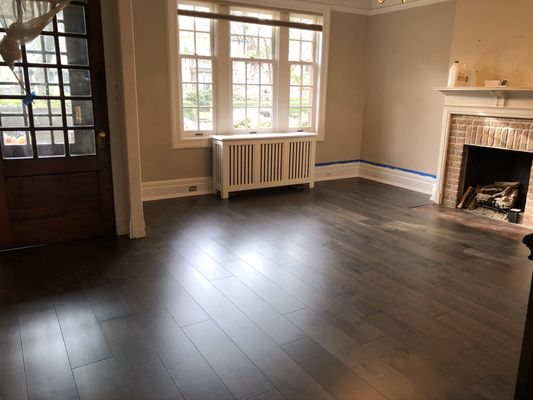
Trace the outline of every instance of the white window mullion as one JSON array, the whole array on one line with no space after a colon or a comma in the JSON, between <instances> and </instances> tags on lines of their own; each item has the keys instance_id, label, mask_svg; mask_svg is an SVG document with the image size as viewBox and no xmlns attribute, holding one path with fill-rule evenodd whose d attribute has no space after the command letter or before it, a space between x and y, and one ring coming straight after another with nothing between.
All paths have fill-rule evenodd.
<instances>
[{"instance_id":1,"label":"white window mullion","mask_svg":"<svg viewBox=\"0 0 533 400\"><path fill-rule=\"evenodd\" d=\"M276 130L279 132L287 132L289 128L288 124L289 118L290 77L290 64L288 60L289 48L289 28L285 27L279 27L278 54L277 53L278 66L277 81L275 86L277 91L275 98L276 104ZM289 13L281 13L280 16L281 20L285 21L289 20Z\"/></svg>"}]
</instances>

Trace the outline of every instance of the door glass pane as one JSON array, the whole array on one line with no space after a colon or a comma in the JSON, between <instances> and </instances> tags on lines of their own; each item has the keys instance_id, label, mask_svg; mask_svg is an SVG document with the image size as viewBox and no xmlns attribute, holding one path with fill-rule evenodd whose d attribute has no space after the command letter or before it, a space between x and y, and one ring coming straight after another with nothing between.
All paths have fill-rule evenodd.
<instances>
[{"instance_id":1,"label":"door glass pane","mask_svg":"<svg viewBox=\"0 0 533 400\"><path fill-rule=\"evenodd\" d=\"M0 127L25 127L29 126L29 118L28 111L27 107L23 104L21 99L0 99Z\"/></svg>"},{"instance_id":2,"label":"door glass pane","mask_svg":"<svg viewBox=\"0 0 533 400\"><path fill-rule=\"evenodd\" d=\"M59 127L63 125L62 117L61 100L34 100L33 104L34 122L36 127L50 127L54 126Z\"/></svg>"},{"instance_id":3,"label":"door glass pane","mask_svg":"<svg viewBox=\"0 0 533 400\"><path fill-rule=\"evenodd\" d=\"M55 64L57 62L56 57L56 51L54 37L50 35L41 35L26 45L26 51L28 62L33 63Z\"/></svg>"},{"instance_id":4,"label":"door glass pane","mask_svg":"<svg viewBox=\"0 0 533 400\"><path fill-rule=\"evenodd\" d=\"M59 130L54 131L35 131L38 157L40 158L61 157L65 157L65 149L64 136L63 131Z\"/></svg>"},{"instance_id":5,"label":"door glass pane","mask_svg":"<svg viewBox=\"0 0 533 400\"><path fill-rule=\"evenodd\" d=\"M60 96L59 80L58 75L58 70L54 68L29 68L28 70L30 82L31 91L33 91L39 96Z\"/></svg>"},{"instance_id":6,"label":"door glass pane","mask_svg":"<svg viewBox=\"0 0 533 400\"><path fill-rule=\"evenodd\" d=\"M90 74L89 70L84 70L65 69L63 72L63 82L64 92L65 96L91 96L91 83Z\"/></svg>"},{"instance_id":7,"label":"door glass pane","mask_svg":"<svg viewBox=\"0 0 533 400\"><path fill-rule=\"evenodd\" d=\"M84 130L68 130L69 148L71 156L96 155L95 136L95 131L91 129Z\"/></svg>"},{"instance_id":8,"label":"door glass pane","mask_svg":"<svg viewBox=\"0 0 533 400\"><path fill-rule=\"evenodd\" d=\"M89 126L94 124L92 101L90 100L67 100L66 103L67 120L67 124L69 127L76 126Z\"/></svg>"},{"instance_id":9,"label":"door glass pane","mask_svg":"<svg viewBox=\"0 0 533 400\"><path fill-rule=\"evenodd\" d=\"M33 158L33 152L31 140L31 136L29 131L18 131L16 132L2 132L2 138L1 143L2 151L2 155L4 159L24 159Z\"/></svg>"},{"instance_id":10,"label":"door glass pane","mask_svg":"<svg viewBox=\"0 0 533 400\"><path fill-rule=\"evenodd\" d=\"M10 68L6 66L0 66L0 93L3 95L23 95L24 91ZM15 67L14 70L15 73L22 83L24 83L24 76L22 68L18 67Z\"/></svg>"},{"instance_id":11,"label":"door glass pane","mask_svg":"<svg viewBox=\"0 0 533 400\"><path fill-rule=\"evenodd\" d=\"M61 58L61 63L64 65L84 65L84 66L89 64L87 40L83 38L71 37L59 37L60 48Z\"/></svg>"},{"instance_id":12,"label":"door glass pane","mask_svg":"<svg viewBox=\"0 0 533 400\"><path fill-rule=\"evenodd\" d=\"M58 32L85 34L86 32L84 7L76 5L69 5L66 9L59 13L57 17L58 27Z\"/></svg>"}]
</instances>

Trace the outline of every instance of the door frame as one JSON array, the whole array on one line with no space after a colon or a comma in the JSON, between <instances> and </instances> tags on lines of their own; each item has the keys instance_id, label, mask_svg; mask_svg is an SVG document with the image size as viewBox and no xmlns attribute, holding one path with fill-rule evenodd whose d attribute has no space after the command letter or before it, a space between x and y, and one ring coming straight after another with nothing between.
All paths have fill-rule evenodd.
<instances>
[{"instance_id":1,"label":"door frame","mask_svg":"<svg viewBox=\"0 0 533 400\"><path fill-rule=\"evenodd\" d=\"M145 237L145 223L143 209L142 195L138 100L135 61L134 32L132 0L106 0L101 2L103 37L106 72L108 109L111 144L111 152L116 225L118 235L127 235L132 239Z\"/></svg>"}]
</instances>

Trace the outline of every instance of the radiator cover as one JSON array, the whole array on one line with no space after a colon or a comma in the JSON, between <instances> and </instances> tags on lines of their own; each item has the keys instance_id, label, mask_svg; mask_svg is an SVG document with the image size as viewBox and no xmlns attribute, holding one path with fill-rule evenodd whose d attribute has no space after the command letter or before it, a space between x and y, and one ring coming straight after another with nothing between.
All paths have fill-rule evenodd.
<instances>
[{"instance_id":1,"label":"radiator cover","mask_svg":"<svg viewBox=\"0 0 533 400\"><path fill-rule=\"evenodd\" d=\"M214 192L220 194L222 198L228 198L231 192L254 189L299 184L308 184L310 188L314 188L315 174L314 170L317 134L307 133L293 133L291 134L261 134L223 135L212 136L212 153Z\"/></svg>"}]
</instances>

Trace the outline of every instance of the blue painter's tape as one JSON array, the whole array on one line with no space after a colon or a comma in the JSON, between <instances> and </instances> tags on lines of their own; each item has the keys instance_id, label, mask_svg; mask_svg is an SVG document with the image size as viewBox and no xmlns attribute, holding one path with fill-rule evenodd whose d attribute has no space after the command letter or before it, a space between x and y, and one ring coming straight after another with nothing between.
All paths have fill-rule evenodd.
<instances>
[{"instance_id":1,"label":"blue painter's tape","mask_svg":"<svg viewBox=\"0 0 533 400\"><path fill-rule=\"evenodd\" d=\"M399 167L392 166L385 164L374 162L358 159L360 160L344 160L340 161L330 162L319 163L315 164L317 167L324 166L334 165L339 164L360 163L364 163L370 165L376 166L393 170L396 170L421 176L436 179L436 175L426 173Z\"/></svg>"}]
</instances>

